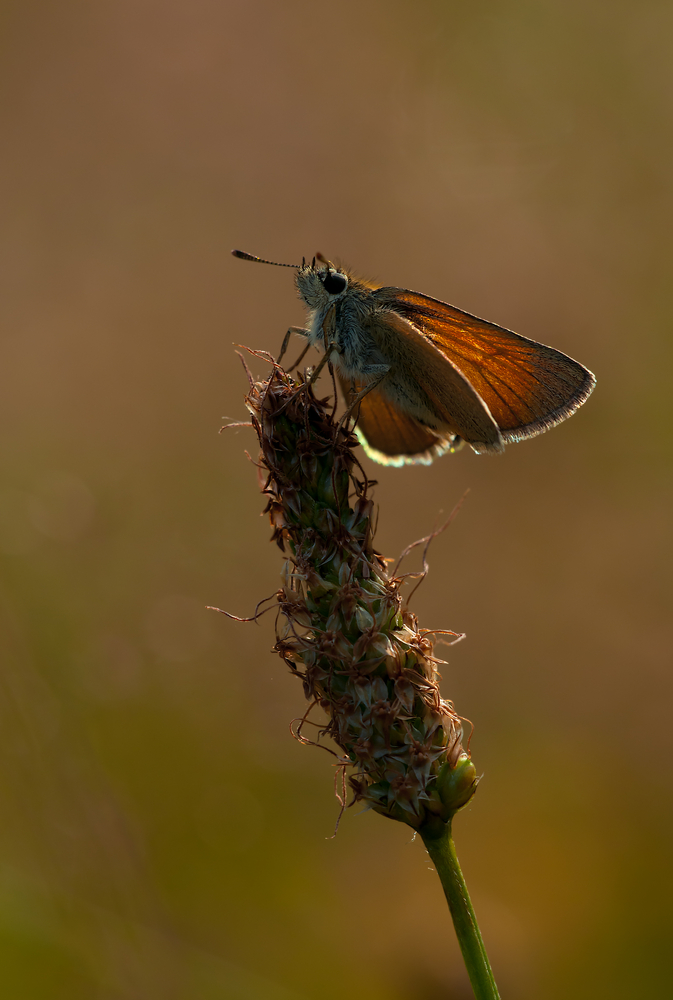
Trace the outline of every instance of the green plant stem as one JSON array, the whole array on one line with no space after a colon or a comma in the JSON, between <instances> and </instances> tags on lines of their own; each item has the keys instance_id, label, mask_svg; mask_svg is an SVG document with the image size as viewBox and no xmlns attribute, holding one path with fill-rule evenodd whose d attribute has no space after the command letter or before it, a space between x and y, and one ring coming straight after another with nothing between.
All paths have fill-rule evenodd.
<instances>
[{"instance_id":1,"label":"green plant stem","mask_svg":"<svg viewBox=\"0 0 673 1000\"><path fill-rule=\"evenodd\" d=\"M451 822L422 827L419 831L442 884L449 906L456 933L472 987L477 1000L499 1000L499 995L463 875L457 857L451 833Z\"/></svg>"}]
</instances>

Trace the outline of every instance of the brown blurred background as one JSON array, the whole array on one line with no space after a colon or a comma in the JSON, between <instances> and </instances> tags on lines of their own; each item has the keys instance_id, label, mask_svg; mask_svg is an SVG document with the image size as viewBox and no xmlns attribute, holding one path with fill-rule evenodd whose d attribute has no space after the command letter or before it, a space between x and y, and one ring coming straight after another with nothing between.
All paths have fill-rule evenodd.
<instances>
[{"instance_id":1,"label":"brown blurred background","mask_svg":"<svg viewBox=\"0 0 673 1000\"><path fill-rule=\"evenodd\" d=\"M566 351L596 372L599 388L570 422L495 459L463 452L423 469L367 469L379 480L380 548L390 556L427 531L470 489L459 518L434 546L430 576L413 601L423 625L468 632L443 669L443 691L476 726L471 751L484 778L475 801L456 821L457 845L503 996L520 1000L663 997L670 992L673 743L671 645L671 212L673 8L664 2L345 2L75 1L3 4L1 444L0 987L4 996L42 1000L332 1000L464 1000L470 995L437 879L408 830L372 814L346 813L336 840L331 758L292 741L287 722L304 710L301 689L272 654L273 622L243 626L203 609L213 603L243 616L278 586L281 555L269 542L246 430L217 434L223 417L244 420L245 379L232 342L277 351L286 327L303 319L290 272L235 261L232 246L290 263L320 250L373 278L426 292Z\"/></svg>"}]
</instances>

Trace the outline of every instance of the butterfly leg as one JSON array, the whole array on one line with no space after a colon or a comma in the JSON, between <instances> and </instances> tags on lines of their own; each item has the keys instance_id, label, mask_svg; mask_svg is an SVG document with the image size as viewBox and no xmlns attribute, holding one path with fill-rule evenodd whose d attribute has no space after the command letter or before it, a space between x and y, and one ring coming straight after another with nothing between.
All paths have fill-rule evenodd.
<instances>
[{"instance_id":1,"label":"butterfly leg","mask_svg":"<svg viewBox=\"0 0 673 1000\"><path fill-rule=\"evenodd\" d=\"M320 361L309 377L307 384L311 385L315 382L326 363L330 360L330 356L333 351L335 351L340 354L344 353L342 347L334 341L333 341L326 345L325 353Z\"/></svg>"},{"instance_id":2,"label":"butterfly leg","mask_svg":"<svg viewBox=\"0 0 673 1000\"><path fill-rule=\"evenodd\" d=\"M297 333L308 337L309 331L306 329L293 326L287 330L284 338L279 355L276 361L279 365L283 357L286 352L292 333ZM309 345L307 347L300 357L299 362L304 355ZM298 362L291 367L295 367Z\"/></svg>"},{"instance_id":3,"label":"butterfly leg","mask_svg":"<svg viewBox=\"0 0 673 1000\"><path fill-rule=\"evenodd\" d=\"M298 366L308 351L311 345L309 341L306 345L297 359L291 366L286 369L289 374L293 369L298 367Z\"/></svg>"},{"instance_id":4,"label":"butterfly leg","mask_svg":"<svg viewBox=\"0 0 673 1000\"><path fill-rule=\"evenodd\" d=\"M372 380L360 390L359 390L341 418L339 424L340 428L344 428L356 408L362 399L370 392L377 387L390 371L390 367L386 365L372 365L366 373L372 375Z\"/></svg>"},{"instance_id":5,"label":"butterfly leg","mask_svg":"<svg viewBox=\"0 0 673 1000\"><path fill-rule=\"evenodd\" d=\"M341 346L334 341L330 341L327 345L325 353L316 367L310 374L310 375L301 382L296 391L297 393L305 391L312 386L317 379L326 363L330 360L330 356L332 352L343 353ZM309 333L299 328L291 328L286 336L284 344L284 350L287 341L292 332ZM294 368L299 363L310 346L310 342L293 367ZM281 412L289 403L291 397L283 404L278 412ZM282 357L282 350L278 362Z\"/></svg>"}]
</instances>

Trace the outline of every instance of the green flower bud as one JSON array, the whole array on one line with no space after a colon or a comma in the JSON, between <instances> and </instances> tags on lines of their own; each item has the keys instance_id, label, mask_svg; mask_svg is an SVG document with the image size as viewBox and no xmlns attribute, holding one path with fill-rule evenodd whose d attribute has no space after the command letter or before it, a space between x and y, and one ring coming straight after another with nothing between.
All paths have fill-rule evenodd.
<instances>
[{"instance_id":1,"label":"green flower bud","mask_svg":"<svg viewBox=\"0 0 673 1000\"><path fill-rule=\"evenodd\" d=\"M479 780L475 767L468 755L462 752L454 765L448 761L441 767L437 776L436 787L443 805L443 819L450 819L452 815L467 804L474 794Z\"/></svg>"}]
</instances>

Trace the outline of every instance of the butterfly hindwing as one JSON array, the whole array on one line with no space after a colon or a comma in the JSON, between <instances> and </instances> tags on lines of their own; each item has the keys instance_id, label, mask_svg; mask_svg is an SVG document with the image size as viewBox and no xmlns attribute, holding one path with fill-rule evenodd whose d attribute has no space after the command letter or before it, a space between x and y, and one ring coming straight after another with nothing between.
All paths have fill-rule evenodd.
<instances>
[{"instance_id":1,"label":"butterfly hindwing","mask_svg":"<svg viewBox=\"0 0 673 1000\"><path fill-rule=\"evenodd\" d=\"M382 464L397 466L416 463L429 464L437 457L454 448L454 436L450 435L443 436L422 425L390 402L378 388L372 388L360 401L356 412L357 420L355 429L369 457ZM348 406L364 386L338 375L345 401Z\"/></svg>"}]
</instances>

